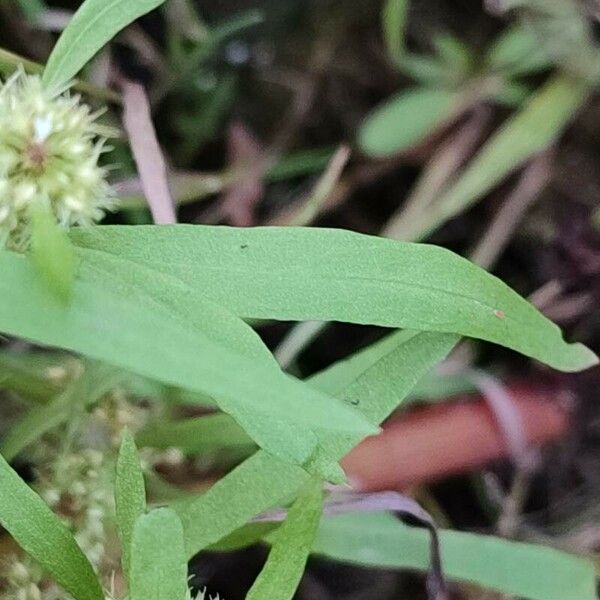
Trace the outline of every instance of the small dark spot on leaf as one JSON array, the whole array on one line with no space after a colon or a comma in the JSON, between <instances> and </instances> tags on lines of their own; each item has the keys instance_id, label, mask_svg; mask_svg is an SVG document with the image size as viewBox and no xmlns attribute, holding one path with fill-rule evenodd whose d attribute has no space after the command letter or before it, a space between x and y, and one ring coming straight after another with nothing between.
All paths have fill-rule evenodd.
<instances>
[{"instance_id":1,"label":"small dark spot on leaf","mask_svg":"<svg viewBox=\"0 0 600 600\"><path fill-rule=\"evenodd\" d=\"M504 311L497 309L495 311L494 309L494 314L497 318L502 319L506 318L505 317L505 315Z\"/></svg>"},{"instance_id":2,"label":"small dark spot on leaf","mask_svg":"<svg viewBox=\"0 0 600 600\"><path fill-rule=\"evenodd\" d=\"M248 248L248 244L243 244L240 246L240 250L241 249L243 250Z\"/></svg>"}]
</instances>

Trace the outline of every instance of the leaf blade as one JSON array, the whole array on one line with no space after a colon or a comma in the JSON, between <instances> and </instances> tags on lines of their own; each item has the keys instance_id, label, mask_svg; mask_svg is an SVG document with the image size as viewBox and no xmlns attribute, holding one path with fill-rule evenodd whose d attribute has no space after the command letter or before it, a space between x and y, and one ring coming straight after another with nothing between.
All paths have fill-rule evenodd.
<instances>
[{"instance_id":1,"label":"leaf blade","mask_svg":"<svg viewBox=\"0 0 600 600\"><path fill-rule=\"evenodd\" d=\"M129 578L131 559L131 548L136 520L146 511L146 497L144 477L137 450L134 440L129 430L125 430L119 451L116 469L115 492L115 503L117 526L122 552L122 563L124 572Z\"/></svg>"},{"instance_id":2,"label":"leaf blade","mask_svg":"<svg viewBox=\"0 0 600 600\"><path fill-rule=\"evenodd\" d=\"M309 479L305 470L283 462L260 450L218 482L207 492L198 497L187 499L174 505L184 525L187 552L190 557L246 524L253 516L291 498ZM415 383L449 352L456 343L457 336L429 333L400 332L376 345L366 348L350 361L342 361L311 380L313 385L344 398L344 392L352 396L361 386L372 391L358 404L357 409L374 422L382 421L402 400ZM327 441L323 435L319 441L323 449L313 459L327 464L334 460L339 460L359 439L355 437L336 436ZM395 374L390 383L382 384L381 369L391 369Z\"/></svg>"},{"instance_id":3,"label":"leaf blade","mask_svg":"<svg viewBox=\"0 0 600 600\"><path fill-rule=\"evenodd\" d=\"M58 40L49 58L43 73L43 82L50 90L58 90L73 78L93 56L121 30L138 18L161 5L165 0L105 0L86 0L80 7Z\"/></svg>"},{"instance_id":4,"label":"leaf blade","mask_svg":"<svg viewBox=\"0 0 600 600\"><path fill-rule=\"evenodd\" d=\"M129 600L146 600L150 598L157 600L185 600L187 592L187 563L184 550L182 525L176 514L169 508L159 508L140 516L136 521L132 537Z\"/></svg>"},{"instance_id":5,"label":"leaf blade","mask_svg":"<svg viewBox=\"0 0 600 600\"><path fill-rule=\"evenodd\" d=\"M388 156L401 151L419 142L447 120L451 118L458 105L458 94L450 91L424 88L411 88L392 97L371 113L360 127L358 143L363 151L370 156L377 157Z\"/></svg>"},{"instance_id":6,"label":"leaf blade","mask_svg":"<svg viewBox=\"0 0 600 600\"><path fill-rule=\"evenodd\" d=\"M103 227L71 233L81 261L87 261L90 251L116 254L135 265L149 265L154 269L168 272L220 305L245 318L270 318L280 320L334 320L391 327L455 333L500 344L562 370L579 370L595 364L598 358L581 344L566 344L559 328L500 280L448 250L430 245L394 241L345 231L313 228L280 228L274 227L243 229L220 227L177 225L173 226Z\"/></svg>"},{"instance_id":7,"label":"leaf blade","mask_svg":"<svg viewBox=\"0 0 600 600\"><path fill-rule=\"evenodd\" d=\"M42 565L61 586L77 600L103 600L104 596L99 582L91 565L77 544L72 534L36 493L28 486L8 464L4 458L0 455L0 523L23 549L28 554Z\"/></svg>"},{"instance_id":8,"label":"leaf blade","mask_svg":"<svg viewBox=\"0 0 600 600\"><path fill-rule=\"evenodd\" d=\"M71 296L75 273L75 256L73 246L66 232L60 228L51 212L45 208L37 206L32 210L32 232L30 258L40 277L45 283L50 291L64 302L68 302Z\"/></svg>"},{"instance_id":9,"label":"leaf blade","mask_svg":"<svg viewBox=\"0 0 600 600\"><path fill-rule=\"evenodd\" d=\"M154 289L179 303L161 302L134 283L133 287L118 279L116 271L100 272L82 264L71 304L67 307L55 301L43 290L27 262L15 254L3 251L0 255L0 269L4 274L0 282L0 330L43 343L70 349L165 383L212 395L224 410L234 415L236 419L258 443L292 462L302 463L310 456L316 443L311 427L347 428L365 435L374 431L373 427L350 407L310 388L280 371L273 359L265 360L256 355L258 339L243 322L184 287L170 287L168 280L159 278ZM205 321L204 330L193 316L194 311ZM335 423L330 419L332 410L336 413ZM241 346L241 350L231 349L236 342ZM164 344L157 346L156 339L164 340ZM144 272L139 280L148 281Z\"/></svg>"},{"instance_id":10,"label":"leaf blade","mask_svg":"<svg viewBox=\"0 0 600 600\"><path fill-rule=\"evenodd\" d=\"M595 600L595 578L593 566L585 560L547 547L504 540L500 538L446 530L440 532L440 544L445 574L451 579L470 582L508 594L533 600ZM425 531L405 526L392 516L385 514L344 515L323 521L314 546L314 553L349 562L385 568L406 568L426 571L429 567L428 535Z\"/></svg>"},{"instance_id":11,"label":"leaf blade","mask_svg":"<svg viewBox=\"0 0 600 600\"><path fill-rule=\"evenodd\" d=\"M306 489L299 495L289 510L287 518L275 533L271 549L266 563L246 596L246 600L260 600L264 598L275 600L292 600L304 571L320 521L323 504L323 494L320 481L314 480L308 484Z\"/></svg>"}]
</instances>

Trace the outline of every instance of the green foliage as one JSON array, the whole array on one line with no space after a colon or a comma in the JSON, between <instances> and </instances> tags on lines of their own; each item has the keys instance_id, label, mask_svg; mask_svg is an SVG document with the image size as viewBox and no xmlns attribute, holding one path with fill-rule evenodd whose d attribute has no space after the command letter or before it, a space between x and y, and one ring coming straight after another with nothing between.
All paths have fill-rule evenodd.
<instances>
[{"instance_id":1,"label":"green foliage","mask_svg":"<svg viewBox=\"0 0 600 600\"><path fill-rule=\"evenodd\" d=\"M52 213L42 207L36 206L32 211L32 222L31 259L41 278L52 292L60 299L66 302L70 299L75 273L75 258L72 245L65 231L58 226Z\"/></svg>"},{"instance_id":2,"label":"green foliage","mask_svg":"<svg viewBox=\"0 0 600 600\"><path fill-rule=\"evenodd\" d=\"M123 436L116 467L115 491L115 503L117 523L122 552L122 563L125 574L129 577L130 573L132 541L136 522L146 509L146 494L143 473L134 440L130 432L126 430Z\"/></svg>"},{"instance_id":3,"label":"green foliage","mask_svg":"<svg viewBox=\"0 0 600 600\"><path fill-rule=\"evenodd\" d=\"M0 281L0 330L44 343L72 349L166 383L213 395L223 409L231 413L258 443L295 462L304 463L312 453L317 442L313 432L302 425L368 434L375 430L350 407L313 390L281 372L273 361L256 356L259 340L244 323L205 299L177 280L146 269L129 269L128 262L109 260L102 271L100 262L82 263L70 306L66 307L47 294L26 261L15 253L0 253L1 269L8 275ZM331 420L332 409L338 417Z\"/></svg>"},{"instance_id":4,"label":"green foliage","mask_svg":"<svg viewBox=\"0 0 600 600\"><path fill-rule=\"evenodd\" d=\"M418 236L424 236L444 222L467 209L522 164L547 147L556 140L588 97L590 92L589 85L584 81L565 75L556 75L529 99L524 107L505 122L495 134L491 137L471 161L458 179L437 201L438 210L435 217L422 226L416 222L414 232Z\"/></svg>"},{"instance_id":5,"label":"green foliage","mask_svg":"<svg viewBox=\"0 0 600 600\"><path fill-rule=\"evenodd\" d=\"M129 600L185 600L187 596L187 564L184 551L182 525L176 514L169 508L160 508L138 517L135 523L132 539L129 585Z\"/></svg>"},{"instance_id":6,"label":"green foliage","mask_svg":"<svg viewBox=\"0 0 600 600\"><path fill-rule=\"evenodd\" d=\"M104 600L104 595L90 563L80 549L68 529L33 490L29 487L0 455L0 523L26 552L43 566L58 583L77 600Z\"/></svg>"},{"instance_id":7,"label":"green foliage","mask_svg":"<svg viewBox=\"0 0 600 600\"><path fill-rule=\"evenodd\" d=\"M309 380L310 385L351 401L361 398L356 408L373 423L380 423L394 410L418 380L446 355L456 343L458 337L447 334L409 332L397 333L360 352L349 360L340 362ZM198 498L187 499L177 504L176 509L183 521L189 557L220 540L245 524L255 515L291 498L306 483L308 476L304 470L280 461L263 451L259 451ZM338 436L321 437L322 452L315 456L315 460L327 464L341 459L359 440L358 436ZM364 392L364 396L356 396Z\"/></svg>"},{"instance_id":8,"label":"green foliage","mask_svg":"<svg viewBox=\"0 0 600 600\"><path fill-rule=\"evenodd\" d=\"M158 421L149 425L137 434L136 438L138 445L164 449L176 447L185 453L192 455L206 453L213 451L227 449L235 449L242 450L255 448L252 440L244 431L228 414L215 414L207 416L169 421Z\"/></svg>"},{"instance_id":9,"label":"green foliage","mask_svg":"<svg viewBox=\"0 0 600 600\"><path fill-rule=\"evenodd\" d=\"M129 600L187 600L187 559L203 549L233 549L262 539L273 544L266 564L247 599L292 600L310 552L375 567L426 569L430 566L427 533L404 526L389 515L341 517L319 524L323 505L323 481L344 482L339 460L411 395L448 393L448 378L413 389L464 335L500 344L564 371L578 371L598 362L586 346L564 342L560 329L501 281L453 253L434 246L404 243L338 230L287 228L238 229L201 226L113 226L64 233L49 213L38 207L32 211L32 247L28 257L0 250L0 332L89 356L82 373L54 385L35 374L26 363L0 354L0 381L34 404L3 441L2 451L9 461L55 426L74 421L116 386L167 399L164 386L175 386L174 396L205 406L214 403L225 412L186 420L158 419L137 433L137 443L165 450L172 447L192 455L231 449L246 453L261 448L203 494L182 497L170 507L147 511L144 476L132 433L124 433L117 461L114 498ZM466 209L558 136L591 92L589 29L570 6L553 12L542 5L513 2L534 28L512 27L490 47L481 65L470 48L448 33L433 37L431 55L408 54L403 43L410 4L405 0L385 0L382 16L384 42L391 62L420 83L387 100L366 119L359 132L359 147L370 157L385 157L414 147L480 101L491 98L518 107L531 92L522 78L560 64L578 75L556 74L501 126L460 175L443 192L424 221L411 223L417 239ZM441 532L443 563L449 577L533 600L593 600L594 570L585 560L546 548L456 532ZM155 103L169 95L174 129L180 134L182 163L216 133L237 92L236 75L219 73L212 91L186 85L225 40L262 20L262 14L252 10L211 29L194 17L178 31L167 10L166 65L173 73L161 73L152 99ZM0 456L0 525L76 600L103 600L104 594L92 567L67 528ZM341 321L402 329L303 382L282 372L266 346L244 319ZM60 37L43 72L44 90L58 93L104 45L132 21L162 4L162 0L86 0ZM174 178L181 203L221 190L235 181L234 174L184 174ZM267 169L266 180L289 178L323 168L332 153L321 150L298 154ZM283 524L249 522L259 513L282 504L291 507ZM23 61L0 49L0 62L10 70ZM20 1L33 21L45 3ZM556 30L561 15L574 24L572 32ZM540 32L556 32L556 43L540 44ZM107 98L111 93L83 85L84 89ZM459 377L450 383L463 390L466 382ZM572 34L584 44L568 48Z\"/></svg>"},{"instance_id":10,"label":"green foliage","mask_svg":"<svg viewBox=\"0 0 600 600\"><path fill-rule=\"evenodd\" d=\"M486 54L486 63L490 69L516 76L521 76L533 73L549 68L552 63L547 52L531 29L519 24L509 28L498 37Z\"/></svg>"},{"instance_id":11,"label":"green foliage","mask_svg":"<svg viewBox=\"0 0 600 600\"><path fill-rule=\"evenodd\" d=\"M363 152L370 156L379 157L390 155L401 151L421 141L433 130L449 120L455 112L458 101L457 95L451 91L421 88L413 88L402 92L387 101L380 107L368 116L360 129L359 144Z\"/></svg>"},{"instance_id":12,"label":"green foliage","mask_svg":"<svg viewBox=\"0 0 600 600\"><path fill-rule=\"evenodd\" d=\"M44 70L43 81L47 88L54 90L59 90L73 78L94 55L122 29L142 15L158 7L165 0L86 0L80 7L54 47Z\"/></svg>"},{"instance_id":13,"label":"green foliage","mask_svg":"<svg viewBox=\"0 0 600 600\"><path fill-rule=\"evenodd\" d=\"M289 510L288 515L282 526L277 530L273 537L272 546L266 564L246 596L246 600L260 600L267 598L274 600L292 600L301 578L316 535L321 515L323 500L323 494L320 480L312 480L307 485L306 489L301 492Z\"/></svg>"},{"instance_id":14,"label":"green foliage","mask_svg":"<svg viewBox=\"0 0 600 600\"><path fill-rule=\"evenodd\" d=\"M452 531L440 531L440 537L442 560L445 572L450 579L472 583L512 596L534 600L592 600L596 599L594 566L586 560L547 547L504 540L499 538ZM341 516L324 520L320 529L313 549L315 553L346 562L384 568L405 568L428 571L430 558L428 531L406 526L389 514L356 515Z\"/></svg>"},{"instance_id":15,"label":"green foliage","mask_svg":"<svg viewBox=\"0 0 600 600\"><path fill-rule=\"evenodd\" d=\"M398 62L404 53L404 35L409 7L409 0L385 0L382 13L382 24L384 39L389 58L393 62Z\"/></svg>"},{"instance_id":16,"label":"green foliage","mask_svg":"<svg viewBox=\"0 0 600 600\"><path fill-rule=\"evenodd\" d=\"M120 260L130 273L146 268L175 277L197 292L242 317L290 320L332 320L453 333L492 341L528 355L559 369L576 370L595 364L597 359L589 349L577 344L566 344L558 327L498 279L449 251L435 246L397 242L347 231L312 228L261 228L241 229L218 227L178 225L174 226L104 227L86 231L73 231L72 238L82 265L110 265L113 276Z\"/></svg>"},{"instance_id":17,"label":"green foliage","mask_svg":"<svg viewBox=\"0 0 600 600\"><path fill-rule=\"evenodd\" d=\"M90 361L85 363L83 374L78 378L68 384L66 388L51 401L44 405L32 408L24 417L12 427L10 433L2 440L1 452L7 460L12 460L28 446L40 438L45 433L70 419L74 419L88 407L95 403L118 383L124 377L123 373L107 365Z\"/></svg>"}]
</instances>

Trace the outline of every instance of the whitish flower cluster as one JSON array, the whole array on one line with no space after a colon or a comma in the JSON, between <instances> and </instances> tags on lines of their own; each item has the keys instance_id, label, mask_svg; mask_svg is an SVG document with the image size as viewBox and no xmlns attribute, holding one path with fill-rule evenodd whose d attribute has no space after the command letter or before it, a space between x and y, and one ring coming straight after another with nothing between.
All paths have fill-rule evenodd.
<instances>
[{"instance_id":1,"label":"whitish flower cluster","mask_svg":"<svg viewBox=\"0 0 600 600\"><path fill-rule=\"evenodd\" d=\"M93 114L88 106L80 102L80 98L66 93L55 94L45 90L39 77L26 75L20 70L0 86L0 246L22 251L29 244L31 209L36 204L48 207L62 226L67 227L78 224L85 225L98 221L111 206L110 189L106 181L106 171L98 163L109 130L96 123L97 114Z\"/></svg>"}]
</instances>

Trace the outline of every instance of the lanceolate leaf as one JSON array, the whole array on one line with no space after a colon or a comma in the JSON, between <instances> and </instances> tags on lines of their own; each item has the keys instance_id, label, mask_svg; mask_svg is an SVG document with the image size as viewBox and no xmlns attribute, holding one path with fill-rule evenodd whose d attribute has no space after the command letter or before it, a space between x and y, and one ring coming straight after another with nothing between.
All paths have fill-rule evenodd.
<instances>
[{"instance_id":1,"label":"lanceolate leaf","mask_svg":"<svg viewBox=\"0 0 600 600\"><path fill-rule=\"evenodd\" d=\"M58 583L77 600L105 600L102 590L91 565L77 544L74 538L67 528L42 500L19 476L0 455L0 525L8 531L23 550L43 566Z\"/></svg>"},{"instance_id":2,"label":"lanceolate leaf","mask_svg":"<svg viewBox=\"0 0 600 600\"><path fill-rule=\"evenodd\" d=\"M369 115L361 127L359 134L359 145L364 152L371 156L385 156L399 152L422 140L455 114L459 101L459 95L451 91L423 88L413 88L402 92L391 98Z\"/></svg>"},{"instance_id":3,"label":"lanceolate leaf","mask_svg":"<svg viewBox=\"0 0 600 600\"><path fill-rule=\"evenodd\" d=\"M56 44L48 60L43 76L43 80L46 86L53 90L58 90L73 78L94 55L120 31L132 22L144 14L158 7L165 0L86 0L78 10Z\"/></svg>"},{"instance_id":4,"label":"lanceolate leaf","mask_svg":"<svg viewBox=\"0 0 600 600\"><path fill-rule=\"evenodd\" d=\"M320 520L323 502L323 495L321 482L317 480L312 480L298 497L290 509L287 517L283 524L273 536L273 543L266 564L246 596L246 600L291 600L298 586L311 550Z\"/></svg>"},{"instance_id":5,"label":"lanceolate leaf","mask_svg":"<svg viewBox=\"0 0 600 600\"><path fill-rule=\"evenodd\" d=\"M354 431L362 436L374 431L373 427L350 406L335 400L282 373L272 360L258 355L254 333L240 320L220 309L185 286L156 273L157 279L143 268L130 270L129 280L121 280L117 265L105 272L82 263L71 303L68 307L58 302L43 289L27 261L14 253L2 252L0 258L0 331L73 350L167 383L212 395L226 412L230 413L260 445L291 461L302 463L312 454L317 441L310 427ZM154 293L145 293L149 285Z\"/></svg>"},{"instance_id":6,"label":"lanceolate leaf","mask_svg":"<svg viewBox=\"0 0 600 600\"><path fill-rule=\"evenodd\" d=\"M458 340L456 336L446 334L401 332L359 353L349 361L342 361L308 382L341 397L357 400L356 408L374 423L382 421L402 400L414 384L449 352ZM257 514L285 501L293 496L309 478L303 469L278 461L264 451L259 451L201 496L183 501L176 508L184 524L186 546L189 557L241 527ZM328 464L339 459L361 439L357 436L338 436L327 438L322 434L319 439L321 446L320 451L314 458L315 463ZM363 395L354 395L362 391L369 390Z\"/></svg>"},{"instance_id":7,"label":"lanceolate leaf","mask_svg":"<svg viewBox=\"0 0 600 600\"><path fill-rule=\"evenodd\" d=\"M185 600L187 592L187 563L184 550L182 525L176 514L169 508L159 508L139 517L133 531L129 585L129 600Z\"/></svg>"},{"instance_id":8,"label":"lanceolate leaf","mask_svg":"<svg viewBox=\"0 0 600 600\"><path fill-rule=\"evenodd\" d=\"M495 537L451 531L440 531L442 561L446 576L451 579L473 583L513 596L533 600L592 600L596 599L594 566L585 560L547 547L514 542ZM382 568L405 568L426 571L429 566L429 539L426 531L406 526L390 515L382 514L351 514L323 520L314 548L315 553L346 562Z\"/></svg>"},{"instance_id":9,"label":"lanceolate leaf","mask_svg":"<svg viewBox=\"0 0 600 600\"><path fill-rule=\"evenodd\" d=\"M451 252L431 245L400 242L338 230L307 228L240 228L176 225L172 226L98 227L88 231L73 231L72 236L82 263L106 264L114 254L131 263L131 268L142 265L178 278L200 293L242 317L290 320L336 320L459 334L495 342L533 357L556 368L568 371L584 369L597 362L595 355L582 344L565 344L559 328L500 280Z\"/></svg>"},{"instance_id":10,"label":"lanceolate leaf","mask_svg":"<svg viewBox=\"0 0 600 600\"><path fill-rule=\"evenodd\" d=\"M130 433L127 429L123 436L117 462L115 486L115 503L118 531L121 544L123 569L126 575L130 575L130 564L131 548L134 528L136 521L146 510L146 497L144 477L134 440Z\"/></svg>"}]
</instances>

